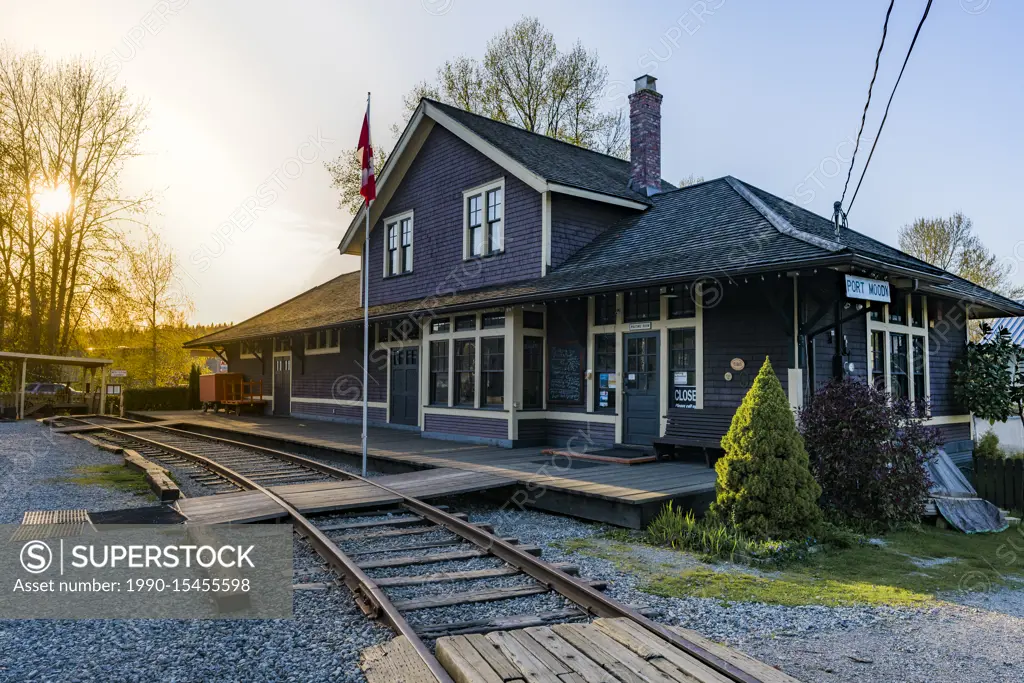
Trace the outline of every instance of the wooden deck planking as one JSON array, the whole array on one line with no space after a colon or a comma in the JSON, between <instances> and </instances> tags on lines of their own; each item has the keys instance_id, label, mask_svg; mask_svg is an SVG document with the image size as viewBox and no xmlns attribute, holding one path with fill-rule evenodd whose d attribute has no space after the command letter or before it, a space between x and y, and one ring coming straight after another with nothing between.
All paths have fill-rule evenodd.
<instances>
[{"instance_id":1,"label":"wooden deck planking","mask_svg":"<svg viewBox=\"0 0 1024 683\"><path fill-rule=\"evenodd\" d=\"M591 623L563 624L493 632L486 635L441 637L436 641L437 658L457 683L506 683L513 681L556 683L583 681L590 683L632 683L637 680L658 683L728 683L729 679L687 653L626 619L598 619ZM672 629L763 683L800 683L796 679L747 655L710 641L691 631Z\"/></svg>"},{"instance_id":2,"label":"wooden deck planking","mask_svg":"<svg viewBox=\"0 0 1024 683\"><path fill-rule=\"evenodd\" d=\"M600 505L654 506L675 498L701 495L714 491L716 476L715 471L698 464L678 462L661 462L632 466L616 464L605 464L577 469L560 468L561 458L544 454L541 448L508 449L423 438L417 434L382 428L371 428L369 454L371 458L387 461L422 471L410 473L411 477L422 477L425 471L440 468L466 471L502 478L534 490L541 488L563 494L600 501ZM154 413L153 415L237 433L242 433L335 451L350 457L358 455L360 448L360 428L355 425L253 416L234 417L180 413Z\"/></svg>"},{"instance_id":3,"label":"wooden deck planking","mask_svg":"<svg viewBox=\"0 0 1024 683\"><path fill-rule=\"evenodd\" d=\"M328 481L272 486L268 488L302 513L326 512L383 506L400 502L401 498L369 484L356 480L344 481ZM187 517L190 524L244 523L285 516L284 509L259 492L245 491L186 499L177 502L178 511ZM472 471L440 468L427 471L377 477L374 481L405 495L426 499L472 492L511 485L515 480Z\"/></svg>"}]
</instances>

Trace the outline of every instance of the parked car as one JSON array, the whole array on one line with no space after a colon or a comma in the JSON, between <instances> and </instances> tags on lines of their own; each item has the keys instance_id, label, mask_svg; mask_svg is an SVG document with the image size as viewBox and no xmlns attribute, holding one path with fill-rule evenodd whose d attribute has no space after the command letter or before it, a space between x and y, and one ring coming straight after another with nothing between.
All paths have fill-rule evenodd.
<instances>
[{"instance_id":1,"label":"parked car","mask_svg":"<svg viewBox=\"0 0 1024 683\"><path fill-rule=\"evenodd\" d=\"M26 385L26 394L32 395L49 396L60 394L66 394L73 398L82 397L82 392L74 389L67 385L58 383L48 382L34 382Z\"/></svg>"}]
</instances>

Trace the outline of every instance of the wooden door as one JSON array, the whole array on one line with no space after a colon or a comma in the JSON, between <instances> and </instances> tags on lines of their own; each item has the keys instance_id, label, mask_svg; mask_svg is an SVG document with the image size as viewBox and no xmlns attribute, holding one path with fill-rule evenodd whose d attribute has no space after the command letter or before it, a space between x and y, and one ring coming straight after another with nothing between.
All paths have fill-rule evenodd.
<instances>
[{"instance_id":1,"label":"wooden door","mask_svg":"<svg viewBox=\"0 0 1024 683\"><path fill-rule=\"evenodd\" d=\"M291 391L291 356L274 357L274 378L273 415L286 416L290 415Z\"/></svg>"},{"instance_id":2,"label":"wooden door","mask_svg":"<svg viewBox=\"0 0 1024 683\"><path fill-rule=\"evenodd\" d=\"M650 445L654 439L660 437L660 388L658 366L658 333L624 334L624 349L623 416L624 422L623 443L642 445Z\"/></svg>"},{"instance_id":3,"label":"wooden door","mask_svg":"<svg viewBox=\"0 0 1024 683\"><path fill-rule=\"evenodd\" d=\"M418 425L419 406L418 389L419 382L418 347L407 347L391 350L391 356L390 405L391 409L390 422L394 424L410 425L414 426Z\"/></svg>"}]
</instances>

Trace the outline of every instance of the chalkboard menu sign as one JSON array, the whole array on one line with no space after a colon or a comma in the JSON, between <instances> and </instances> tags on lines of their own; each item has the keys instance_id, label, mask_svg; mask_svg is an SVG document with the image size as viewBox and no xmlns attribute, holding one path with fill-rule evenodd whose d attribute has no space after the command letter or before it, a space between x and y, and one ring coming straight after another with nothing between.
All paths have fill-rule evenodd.
<instances>
[{"instance_id":1,"label":"chalkboard menu sign","mask_svg":"<svg viewBox=\"0 0 1024 683\"><path fill-rule=\"evenodd\" d=\"M552 403L573 404L582 404L583 400L582 390L583 384L583 350L578 344L564 346L552 345L549 350L548 395L548 401Z\"/></svg>"}]
</instances>

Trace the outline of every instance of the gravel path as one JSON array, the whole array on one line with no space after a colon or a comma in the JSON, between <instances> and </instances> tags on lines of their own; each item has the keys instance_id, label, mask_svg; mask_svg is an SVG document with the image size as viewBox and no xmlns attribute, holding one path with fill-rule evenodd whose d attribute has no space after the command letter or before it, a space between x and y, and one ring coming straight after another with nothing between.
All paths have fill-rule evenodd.
<instances>
[{"instance_id":1,"label":"gravel path","mask_svg":"<svg viewBox=\"0 0 1024 683\"><path fill-rule=\"evenodd\" d=\"M540 544L548 561L571 561L580 567L581 577L609 580L608 594L626 603L659 609L659 621L689 627L719 642L725 642L786 671L804 682L943 683L1019 682L1024 679L1024 650L1019 642L1024 629L1024 589L942 596L949 602L933 609L910 609L879 607L787 607L750 603L725 606L714 600L697 598L662 598L639 591L636 577L619 570L614 563L581 553L565 553L555 543L559 541L591 538L607 530L604 526L530 511L514 512L481 508L470 512L474 522L492 522L500 535L517 535L523 542ZM653 566L697 564L697 560L675 552L636 545L636 556Z\"/></svg>"},{"instance_id":2,"label":"gravel path","mask_svg":"<svg viewBox=\"0 0 1024 683\"><path fill-rule=\"evenodd\" d=\"M365 619L345 589L294 592L294 619L268 621L244 620L81 620L0 621L0 681L57 681L105 683L127 681L217 682L222 681L366 681L357 667L361 649L391 638L390 631ZM93 511L155 504L155 500L102 488L49 481L70 474L75 466L121 463L122 457L107 453L67 435L53 435L36 423L0 423L0 522L19 522L26 509L86 508ZM330 581L318 556L302 541L295 541L295 583Z\"/></svg>"}]
</instances>

